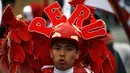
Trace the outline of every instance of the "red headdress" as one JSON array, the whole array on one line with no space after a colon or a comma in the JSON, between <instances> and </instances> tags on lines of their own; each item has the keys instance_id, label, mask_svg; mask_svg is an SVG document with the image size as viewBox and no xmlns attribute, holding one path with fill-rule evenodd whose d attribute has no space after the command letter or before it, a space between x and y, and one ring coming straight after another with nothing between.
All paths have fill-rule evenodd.
<instances>
[{"instance_id":1,"label":"red headdress","mask_svg":"<svg viewBox=\"0 0 130 73\"><path fill-rule=\"evenodd\" d=\"M11 73L18 72L25 73L23 72L41 73L40 68L45 65L51 65L53 64L49 54L50 44L50 39L55 39L62 38L71 40L77 43L78 44L80 43L79 47L81 51L81 53L80 57L77 61L78 63L82 62L84 66L85 65L91 67L92 70L96 73L115 73L115 60L113 56L108 50L106 46L106 45L102 39L106 36L106 28L105 23L101 20L97 20L94 18L92 10L84 5L80 4L77 5L75 10L70 18L67 20L65 16L61 14L59 4L56 2L45 8L45 12L48 16L54 26L51 28L46 27L46 23L45 19L38 17L34 18L32 22L28 25L23 21L14 16L12 12L11 13L11 8L8 6L5 11L3 15L3 22L2 22L4 25L8 30L5 37L3 42L4 42L1 47L0 52L2 52L0 55L1 59L3 62L4 67L6 67L5 69L9 70ZM7 19L7 15L8 17L10 14L11 19ZM83 24L84 20L88 21L86 22L88 23Z\"/></svg>"},{"instance_id":2,"label":"red headdress","mask_svg":"<svg viewBox=\"0 0 130 73\"><path fill-rule=\"evenodd\" d=\"M81 55L78 61L78 62L85 61L83 62L92 68L92 70L96 73L103 72L107 73L105 72L111 73L109 72L115 73L116 71L116 65L114 57L111 53L112 52L109 52L107 47L103 39L106 35L107 33L105 23L103 20L96 20L93 14L94 9L90 7L89 8L81 4L79 4L77 5L75 10L72 15L67 21L64 15L62 15L58 9L59 9L59 5L56 3L54 3L46 8L45 7L45 11L52 22L54 24L53 29L49 30L50 29L49 27L48 31L49 29L48 34L49 32L54 34L54 37L61 38L66 38L71 40L73 39L69 37L74 35L73 31L78 30L79 30L78 32L81 37L82 41L80 41L81 45L80 44ZM50 38L53 37L53 35L51 35L51 36L44 32L41 31L45 30L45 27L42 27L42 29L44 30L38 30L38 28L38 27L41 28L41 26L37 25L37 23L35 23L35 28L34 28L34 24L31 24L29 28L29 30L32 31L36 31L36 32L44 34L50 36ZM43 22L40 22L40 24L45 26ZM77 28L75 29L72 28L73 25ZM85 19L87 22L86 24L86 21L83 25L83 23ZM33 29L32 29L30 30L30 28L33 28ZM37 20L32 21L33 22ZM54 6L54 11L53 9ZM52 8L52 12L51 10ZM70 28L72 29L69 29Z\"/></svg>"},{"instance_id":3,"label":"red headdress","mask_svg":"<svg viewBox=\"0 0 130 73\"><path fill-rule=\"evenodd\" d=\"M77 29L75 25L72 25L68 22L64 23L62 23L56 26L53 31L50 38L51 38L51 42L52 41L59 39L64 39L69 40L75 42L78 46L80 41L81 41L81 37L80 30ZM69 29L69 30L68 31L68 29Z\"/></svg>"}]
</instances>

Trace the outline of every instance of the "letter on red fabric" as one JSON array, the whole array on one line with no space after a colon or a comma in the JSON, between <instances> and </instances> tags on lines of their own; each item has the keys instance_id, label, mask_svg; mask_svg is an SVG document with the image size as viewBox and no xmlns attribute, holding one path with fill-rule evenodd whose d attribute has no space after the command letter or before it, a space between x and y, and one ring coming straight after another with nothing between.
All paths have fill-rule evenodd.
<instances>
[{"instance_id":1,"label":"letter on red fabric","mask_svg":"<svg viewBox=\"0 0 130 73\"><path fill-rule=\"evenodd\" d=\"M68 22L70 22L72 24L76 22L76 26L79 28L83 28L82 27L83 20L88 18L89 17L91 12L90 11L87 7L81 4L77 5L75 10L70 18L69 18Z\"/></svg>"},{"instance_id":2,"label":"letter on red fabric","mask_svg":"<svg viewBox=\"0 0 130 73\"><path fill-rule=\"evenodd\" d=\"M82 30L82 34L83 38L87 40L90 39L98 37L105 36L106 34L106 27L105 23L101 20L97 20L96 22L90 24L83 27Z\"/></svg>"},{"instance_id":3,"label":"letter on red fabric","mask_svg":"<svg viewBox=\"0 0 130 73\"><path fill-rule=\"evenodd\" d=\"M50 36L52 29L53 28L48 28L46 27L46 23L45 19L44 19L40 17L37 17L33 19L28 28L31 32L32 31L40 33L46 35L48 38Z\"/></svg>"},{"instance_id":4,"label":"letter on red fabric","mask_svg":"<svg viewBox=\"0 0 130 73\"><path fill-rule=\"evenodd\" d=\"M65 22L66 22L67 18L63 15L62 14L60 10L59 9L61 8L59 4L56 2L54 2L54 3L45 8L44 10L47 15L53 24L54 26L60 23Z\"/></svg>"}]
</instances>

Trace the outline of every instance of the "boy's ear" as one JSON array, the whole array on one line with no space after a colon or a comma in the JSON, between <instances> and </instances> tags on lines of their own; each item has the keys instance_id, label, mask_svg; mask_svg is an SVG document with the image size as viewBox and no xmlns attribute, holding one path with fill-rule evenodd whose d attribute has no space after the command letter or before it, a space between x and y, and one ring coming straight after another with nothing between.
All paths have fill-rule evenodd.
<instances>
[{"instance_id":1,"label":"boy's ear","mask_svg":"<svg viewBox=\"0 0 130 73\"><path fill-rule=\"evenodd\" d=\"M77 51L76 59L78 59L80 54L80 50Z\"/></svg>"}]
</instances>

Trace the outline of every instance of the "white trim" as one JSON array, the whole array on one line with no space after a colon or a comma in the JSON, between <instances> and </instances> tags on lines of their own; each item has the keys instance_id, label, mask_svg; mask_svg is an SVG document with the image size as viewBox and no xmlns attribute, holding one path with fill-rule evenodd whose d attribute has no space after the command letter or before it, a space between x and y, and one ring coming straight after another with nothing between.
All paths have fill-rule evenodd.
<instances>
[{"instance_id":1,"label":"white trim","mask_svg":"<svg viewBox=\"0 0 130 73\"><path fill-rule=\"evenodd\" d=\"M78 36L71 36L70 38L74 39L75 40L79 41Z\"/></svg>"},{"instance_id":2,"label":"white trim","mask_svg":"<svg viewBox=\"0 0 130 73\"><path fill-rule=\"evenodd\" d=\"M87 73L95 73L93 71L88 69L89 68L83 68L85 69Z\"/></svg>"},{"instance_id":3,"label":"white trim","mask_svg":"<svg viewBox=\"0 0 130 73\"><path fill-rule=\"evenodd\" d=\"M42 67L41 70L41 71L46 68L51 68L55 65L46 65Z\"/></svg>"},{"instance_id":4,"label":"white trim","mask_svg":"<svg viewBox=\"0 0 130 73\"><path fill-rule=\"evenodd\" d=\"M57 32L55 32L52 37L52 38L57 37L61 37L61 34Z\"/></svg>"}]
</instances>

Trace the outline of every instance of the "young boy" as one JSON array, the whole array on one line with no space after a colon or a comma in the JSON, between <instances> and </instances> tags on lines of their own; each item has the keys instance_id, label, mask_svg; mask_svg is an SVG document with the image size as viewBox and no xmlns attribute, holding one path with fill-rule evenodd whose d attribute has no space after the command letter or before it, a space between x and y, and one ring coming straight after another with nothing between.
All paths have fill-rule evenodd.
<instances>
[{"instance_id":1,"label":"young boy","mask_svg":"<svg viewBox=\"0 0 130 73\"><path fill-rule=\"evenodd\" d=\"M79 43L81 38L79 37L81 37L78 30L72 25L68 23L63 23L59 25L53 30L51 38L51 44L50 55L53 61L54 65L54 66L49 67L51 66L46 67L48 66L45 67L45 65L42 69L44 73L90 73L93 71L89 70L89 69L77 64L75 64L76 59L78 59L80 54Z\"/></svg>"}]
</instances>

